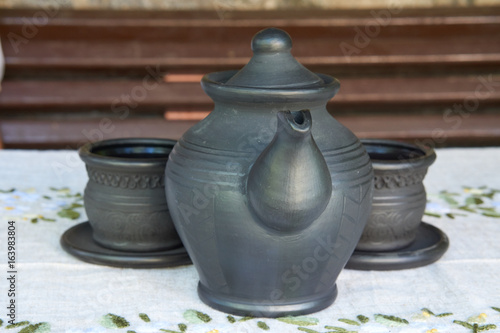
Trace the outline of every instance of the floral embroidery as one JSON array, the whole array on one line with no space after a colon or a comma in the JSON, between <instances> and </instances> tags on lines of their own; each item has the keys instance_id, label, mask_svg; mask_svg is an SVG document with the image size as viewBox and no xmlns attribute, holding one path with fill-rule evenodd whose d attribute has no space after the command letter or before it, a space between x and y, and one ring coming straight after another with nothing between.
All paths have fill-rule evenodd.
<instances>
[{"instance_id":1,"label":"floral embroidery","mask_svg":"<svg viewBox=\"0 0 500 333\"><path fill-rule=\"evenodd\" d=\"M445 312L440 314L436 314L427 308L422 308L420 313L411 318L416 322L433 317L446 322L461 326L475 332L487 331L497 329L497 325L492 323L487 323L488 314L482 313L469 317L466 321L447 317L453 316L452 312ZM236 325L239 323L250 321L255 321L255 325L262 330L269 331L270 327L266 321L274 321L274 320L296 326L297 331L309 333L324 333L323 329L312 328L304 326L319 326L320 322L317 318L302 316L290 316L273 319L266 318L264 322L263 318L242 317L238 319L231 315L227 316L229 322ZM361 327L370 322L370 318L363 315L358 315L357 320L342 318L336 319L339 322L349 326L347 327L328 325L321 326L329 333L357 333ZM412 321L397 316L382 314L373 314L374 322L386 327L403 327L411 325ZM23 327L18 333L46 333L50 332L50 324L43 322L44 323L31 324L27 321L23 321L4 327L8 329ZM131 326L129 321L119 315L109 313L101 317L100 324L106 328L118 329L127 328ZM192 309L184 311L183 318L194 324L206 324L212 321L211 317L208 314ZM170 333L180 333L189 332L188 324L178 323L176 329L166 329L162 328L158 331ZM144 313L137 314L144 323L151 323L149 316ZM437 333L440 331L436 328L429 328L424 333ZM500 308L491 306L491 309L500 313ZM126 330L127 333L139 332L137 330ZM212 329L206 332L220 332L216 329ZM0 328L3 322L0 318Z\"/></svg>"},{"instance_id":2,"label":"floral embroidery","mask_svg":"<svg viewBox=\"0 0 500 333\"><path fill-rule=\"evenodd\" d=\"M483 186L476 188L464 186L462 193L443 191L436 195L429 195L425 214L429 216L438 217L445 216L454 220L456 216L466 216L471 213L493 218L500 218L500 190L488 188L487 186Z\"/></svg>"},{"instance_id":3,"label":"floral embroidery","mask_svg":"<svg viewBox=\"0 0 500 333\"><path fill-rule=\"evenodd\" d=\"M443 327L458 327L461 331L478 332L498 330L500 314L500 307L491 307L461 318L452 312L434 312L425 306L416 314L397 314L398 316L387 314L360 314L355 317L347 317L332 318L327 322L311 316L290 316L273 319L265 318L241 317L226 315L225 325L229 325L237 330L238 325L249 325L257 331L273 331L275 324L287 324L293 331L311 333L357 333L375 327L381 330L389 328L400 329L427 326L420 332L431 333L439 333ZM46 191L49 195L37 193L35 189L18 189L14 188L0 189L0 208L5 214L34 224L52 223L62 218L71 220L78 219L83 212L82 195L67 188L51 188ZM430 194L427 209L427 215L452 219L458 216L475 214L490 218L500 218L500 190L483 186L478 188L464 187L461 193L442 191L435 195ZM151 325L151 330L174 333L181 333L195 331L191 325L207 325L205 332L210 333L226 332L226 328L216 327L213 318L218 314L206 313L193 309L187 309L172 327L158 328L146 313L137 313L136 320L144 325ZM49 322L32 323L23 320L13 324L8 324L0 318L0 331L9 330L16 333L48 333L52 329ZM119 314L107 313L99 321L101 329L115 329L119 332L126 333L140 332L140 329Z\"/></svg>"},{"instance_id":4,"label":"floral embroidery","mask_svg":"<svg viewBox=\"0 0 500 333\"><path fill-rule=\"evenodd\" d=\"M54 194L50 195L41 195L37 193L35 189L31 188L22 190L16 189L0 190L0 209L7 211L6 218L19 219L29 221L35 224L39 222L55 222L57 217L65 218L75 220L80 217L83 206L83 198L81 193L72 193L69 188L54 188L52 187L48 189ZM39 213L31 213L37 211Z\"/></svg>"},{"instance_id":5,"label":"floral embroidery","mask_svg":"<svg viewBox=\"0 0 500 333\"><path fill-rule=\"evenodd\" d=\"M304 316L290 316L273 319L269 318L261 318L245 317L237 318L231 315L227 315L228 322L235 325L245 322L254 321L257 328L266 331L270 331L271 329L267 322L275 321L288 324L295 326L298 332L314 333L357 333L363 326L372 321L369 317L362 315L358 315L356 319L338 318L337 321L347 326L326 325L320 324L320 320L314 317ZM429 318L435 318L444 323L459 325L474 332L472 333L497 329L497 324L487 323L487 313L482 313L470 317L465 321L457 319L449 318L453 313L447 312L436 314L427 308L422 308L420 313L413 316L411 321L400 317L384 314L376 314L372 315L373 323L370 329L376 329L374 325L381 325L377 332L383 327L396 328L406 327L410 325L414 322L420 322ZM106 328L113 328L118 329L130 327L130 323L123 317L115 314L108 313L102 317L100 323ZM194 324L206 324L211 323L212 319L209 314L192 309L184 311L183 318ZM50 326L45 322L25 327L25 331L19 331L19 333L46 333L50 331ZM175 329L160 328L159 332L176 333L190 332L188 325L180 322ZM138 315L144 323L151 323L149 316L143 312ZM425 333L439 333L439 328L426 328ZM15 324L15 327L25 326L30 323L26 321ZM205 333L216 333L220 331L215 328L211 328ZM141 330L127 330L126 333L133 333L138 332ZM500 308L496 307L491 307L495 312L500 312ZM313 328L310 326L319 326ZM438 323L433 321L434 324Z\"/></svg>"}]
</instances>

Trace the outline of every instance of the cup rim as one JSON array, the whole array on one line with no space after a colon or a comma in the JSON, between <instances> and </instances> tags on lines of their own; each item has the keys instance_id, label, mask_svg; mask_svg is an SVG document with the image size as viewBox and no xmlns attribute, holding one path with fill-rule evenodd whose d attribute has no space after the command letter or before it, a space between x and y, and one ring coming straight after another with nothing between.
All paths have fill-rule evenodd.
<instances>
[{"instance_id":1,"label":"cup rim","mask_svg":"<svg viewBox=\"0 0 500 333\"><path fill-rule=\"evenodd\" d=\"M84 162L85 164L98 167L119 168L134 167L153 168L157 167L164 168L168 160L168 154L164 157L141 158L133 157L129 158L125 157L108 156L95 153L95 149L117 146L127 147L128 146L140 146L163 147L173 149L173 148L177 141L171 139L149 138L121 138L117 139L110 139L87 143L81 147L78 152L80 157Z\"/></svg>"},{"instance_id":2,"label":"cup rim","mask_svg":"<svg viewBox=\"0 0 500 333\"><path fill-rule=\"evenodd\" d=\"M419 146L399 141L382 139L362 139L360 140L368 154L370 154L369 147L374 147L398 149L400 150L418 152L418 156L406 158L394 159L379 159L370 157L373 167L378 170L395 170L411 168L427 168L436 160L436 154L433 148L425 146Z\"/></svg>"}]
</instances>

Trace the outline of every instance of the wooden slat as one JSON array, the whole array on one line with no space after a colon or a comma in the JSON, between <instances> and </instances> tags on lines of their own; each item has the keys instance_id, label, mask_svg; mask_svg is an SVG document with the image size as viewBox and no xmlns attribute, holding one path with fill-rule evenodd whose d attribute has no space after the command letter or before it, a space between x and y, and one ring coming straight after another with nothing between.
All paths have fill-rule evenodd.
<instances>
[{"instance_id":1,"label":"wooden slat","mask_svg":"<svg viewBox=\"0 0 500 333\"><path fill-rule=\"evenodd\" d=\"M6 148L51 148L74 149L89 141L111 138L126 137L153 137L177 139L190 127L197 121L167 121L160 119L143 119L139 122L135 119L128 119L124 120L114 119L105 128L100 125L100 119L79 121L60 121L38 120L34 119L28 122L16 120L5 120L1 122L0 129L4 134L4 143ZM455 118L451 121L446 119L441 115L436 115L423 117L419 115L352 116L346 115L335 118L349 128L360 138L380 138L430 144L438 146L469 145L500 145L500 119L497 115L479 114L473 114L466 118Z\"/></svg>"},{"instance_id":2,"label":"wooden slat","mask_svg":"<svg viewBox=\"0 0 500 333\"><path fill-rule=\"evenodd\" d=\"M76 121L65 121L43 120L33 119L29 121L21 120L4 120L0 122L0 129L3 133L5 148L38 149L76 149L87 142L113 138L128 137L152 137L178 139L187 129L196 123L196 121L186 121L168 122L160 118L161 119L127 119L125 120L113 119L108 123L103 124L101 119L88 119Z\"/></svg>"},{"instance_id":3,"label":"wooden slat","mask_svg":"<svg viewBox=\"0 0 500 333\"><path fill-rule=\"evenodd\" d=\"M151 89L145 89L142 81L111 81L107 80L95 81L42 81L27 80L23 81L6 81L3 85L3 92L0 96L0 109L17 109L46 110L50 108L65 108L66 113L75 110L99 108L111 111L122 105L138 110L152 108L159 110L179 110L185 108L196 110L210 110L213 104L211 100L203 91L199 82L162 82ZM382 77L372 78L340 78L341 88L338 94L331 100L331 104L340 107L358 106L363 105L369 106L368 111L393 104L406 104L414 106L432 104L447 105L451 106L455 103L464 103L468 98L483 105L500 102L500 75L486 75L473 77L448 77L386 78ZM153 84L153 79L147 84Z\"/></svg>"},{"instance_id":4,"label":"wooden slat","mask_svg":"<svg viewBox=\"0 0 500 333\"><path fill-rule=\"evenodd\" d=\"M293 53L305 65L314 69L332 65L338 70L355 69L369 65L390 69L392 65L418 65L425 70L424 64L437 64L453 66L494 66L500 63L500 33L500 7L441 10L429 12L406 9L394 15L385 10L390 16L381 21L380 31L369 36L365 45L356 44L355 39L359 32L376 22L371 11L323 11L225 12L222 19L216 11L198 12L127 12L57 11L46 24L38 26L36 35L16 48L10 43L4 43L7 65L12 71L26 68L35 69L96 69L107 70L111 68L127 70L159 65L171 70L193 68L205 70L210 67L238 68L245 64L251 55L249 41L255 32L265 27L274 26L286 29L294 39ZM34 11L4 11L0 16L0 33L5 36L12 32L21 37L27 21L34 15ZM357 47L358 51L347 58L343 52L342 43ZM383 9L373 11L381 13Z\"/></svg>"},{"instance_id":5,"label":"wooden slat","mask_svg":"<svg viewBox=\"0 0 500 333\"><path fill-rule=\"evenodd\" d=\"M213 66L217 67L238 68L247 63L251 55L248 43L239 43L224 41L200 41L192 44L164 41L138 43L134 41L115 42L105 41L93 41L90 48L88 41L34 40L22 46L23 54L16 54L9 47L5 47L6 64L14 69L22 67L35 68L86 69L90 68L103 69L115 68L120 69L142 69L148 66L160 66L167 70L180 69L191 67L202 69ZM369 65L412 65L425 64L472 65L481 63L491 65L500 63L500 44L492 44L491 41L500 39L500 34L468 37L455 36L454 38L428 40L414 38L410 40L404 37L398 38L373 40L366 48L360 49L358 54L343 53L340 44L346 41L355 46L351 39L330 37L318 41L313 39L294 40L296 45L293 50L299 61L312 69L327 65L357 67Z\"/></svg>"},{"instance_id":6,"label":"wooden slat","mask_svg":"<svg viewBox=\"0 0 500 333\"><path fill-rule=\"evenodd\" d=\"M188 103L192 105L211 105L211 100L204 93L199 83L163 83L158 85L152 78L148 81L146 87L142 81L130 81L126 80L116 81L103 80L83 81L7 81L3 83L3 92L0 96L0 108L11 109L19 108L23 109L27 107L35 109L57 107L65 107L69 113L72 108L95 108L102 107L110 109L119 105L128 105L133 109L139 105L143 107L158 106L163 107L184 105ZM153 85L151 89L145 89L149 85Z\"/></svg>"}]
</instances>

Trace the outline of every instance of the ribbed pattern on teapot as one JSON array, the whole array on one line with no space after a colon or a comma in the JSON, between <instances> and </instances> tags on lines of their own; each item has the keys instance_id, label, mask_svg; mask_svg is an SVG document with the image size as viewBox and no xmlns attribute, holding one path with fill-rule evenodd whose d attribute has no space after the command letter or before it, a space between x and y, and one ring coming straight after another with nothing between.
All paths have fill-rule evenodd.
<instances>
[{"instance_id":1,"label":"ribbed pattern on teapot","mask_svg":"<svg viewBox=\"0 0 500 333\"><path fill-rule=\"evenodd\" d=\"M373 177L371 163L369 157L359 148L363 145L358 141L356 141L351 144L334 149L322 150L322 153L332 175L332 183L345 181L358 183L360 184L365 182ZM352 170L352 163L359 165L359 170Z\"/></svg>"},{"instance_id":2,"label":"ribbed pattern on teapot","mask_svg":"<svg viewBox=\"0 0 500 333\"><path fill-rule=\"evenodd\" d=\"M171 152L167 168L171 174L172 181L176 178L205 183L210 183L217 181L219 185L236 186L240 187L241 179L245 174L247 167L255 158L258 154L249 152L239 152L213 148L193 144L181 139L172 153ZM228 157L235 158L228 161ZM199 161L203 161L202 167ZM185 172L189 169L189 175Z\"/></svg>"}]
</instances>

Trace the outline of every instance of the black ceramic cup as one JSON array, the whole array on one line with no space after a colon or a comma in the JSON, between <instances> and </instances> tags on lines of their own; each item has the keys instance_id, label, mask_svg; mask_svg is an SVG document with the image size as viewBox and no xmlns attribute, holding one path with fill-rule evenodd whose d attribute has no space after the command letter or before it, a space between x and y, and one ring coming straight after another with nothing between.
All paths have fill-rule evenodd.
<instances>
[{"instance_id":1,"label":"black ceramic cup","mask_svg":"<svg viewBox=\"0 0 500 333\"><path fill-rule=\"evenodd\" d=\"M177 141L165 139L133 138L107 140L85 144L79 151L80 158L85 162L89 179L84 194L84 205L91 226L93 230L93 238L100 246L117 250L133 252L146 252L166 250L180 246L181 242L173 225L166 202L165 191L164 172L169 154Z\"/></svg>"},{"instance_id":2,"label":"black ceramic cup","mask_svg":"<svg viewBox=\"0 0 500 333\"><path fill-rule=\"evenodd\" d=\"M374 192L371 215L355 250L360 251L390 251L400 249L410 245L415 238L417 230L420 224L426 205L426 192L422 182L427 172L428 167L435 161L436 157L434 150L430 148L421 148L414 145L388 140L365 139L361 140L370 157L374 171Z\"/></svg>"}]
</instances>

